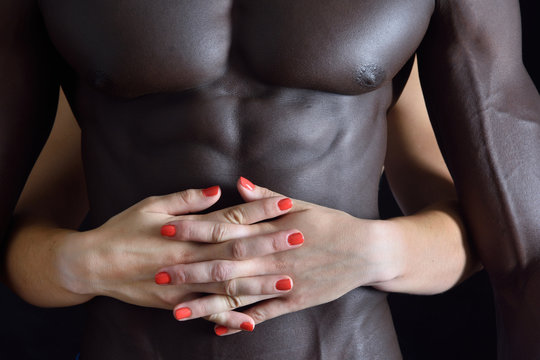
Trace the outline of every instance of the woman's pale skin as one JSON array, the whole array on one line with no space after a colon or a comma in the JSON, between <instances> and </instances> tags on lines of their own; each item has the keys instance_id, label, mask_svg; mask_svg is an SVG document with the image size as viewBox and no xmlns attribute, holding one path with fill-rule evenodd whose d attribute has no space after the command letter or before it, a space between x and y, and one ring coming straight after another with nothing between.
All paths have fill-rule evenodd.
<instances>
[{"instance_id":1,"label":"woman's pale skin","mask_svg":"<svg viewBox=\"0 0 540 360\"><path fill-rule=\"evenodd\" d=\"M288 208L286 194L278 194L240 178L236 187L246 204L202 215L194 215L220 200L219 187L202 190L192 189L169 195L147 198L112 218L97 229L82 232L76 231L88 208L80 155L80 132L63 97L53 131L27 183L16 209L16 223L7 254L7 281L15 292L29 303L45 307L59 307L83 303L99 295L109 296L132 304L173 310L178 320L204 317L217 324L216 333L224 335L243 330L252 330L255 325L274 317L331 301L359 286L372 286L382 291L422 294L440 293L452 287L481 267L468 247L452 181L442 158L427 116L415 67L402 96L388 116L388 145L385 168L392 190L405 216L387 220L367 220L355 218L343 212L294 199ZM176 234L161 234L162 225L172 225ZM294 265L287 262L284 253L295 251ZM234 308L255 304L244 312L235 312ZM200 298L194 294L201 292L215 294ZM326 271L324 283L316 272ZM343 259L348 254L339 264L331 261L333 257ZM156 284L164 276L167 284ZM358 241L342 241L352 237Z\"/></svg>"}]
</instances>

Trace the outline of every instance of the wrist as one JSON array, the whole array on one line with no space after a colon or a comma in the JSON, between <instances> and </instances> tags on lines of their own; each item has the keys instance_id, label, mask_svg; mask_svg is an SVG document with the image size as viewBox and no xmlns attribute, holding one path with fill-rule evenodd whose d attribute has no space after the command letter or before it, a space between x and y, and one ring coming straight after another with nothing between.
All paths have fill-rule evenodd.
<instances>
[{"instance_id":1,"label":"wrist","mask_svg":"<svg viewBox=\"0 0 540 360\"><path fill-rule=\"evenodd\" d=\"M89 300L96 295L92 285L93 284L91 266L91 259L92 257L89 244L90 240L88 232L81 232L69 230L65 230L58 234L58 247L57 270L60 286L74 298L79 299L81 303Z\"/></svg>"},{"instance_id":2,"label":"wrist","mask_svg":"<svg viewBox=\"0 0 540 360\"><path fill-rule=\"evenodd\" d=\"M370 235L368 238L368 254L372 254L369 263L374 265L374 268L372 280L366 285L374 286L379 289L384 290L384 284L394 281L405 275L406 269L405 257L403 255L405 248L405 238L401 222L392 220L378 220L370 221Z\"/></svg>"}]
</instances>

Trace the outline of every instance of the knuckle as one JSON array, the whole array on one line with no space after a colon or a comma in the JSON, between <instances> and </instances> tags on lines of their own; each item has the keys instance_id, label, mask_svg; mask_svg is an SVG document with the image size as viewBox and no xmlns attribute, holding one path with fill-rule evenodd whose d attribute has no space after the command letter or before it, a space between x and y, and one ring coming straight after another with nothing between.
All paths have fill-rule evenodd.
<instances>
[{"instance_id":1,"label":"knuckle","mask_svg":"<svg viewBox=\"0 0 540 360\"><path fill-rule=\"evenodd\" d=\"M235 224L242 224L244 223L246 218L247 218L246 210L242 207L236 207L228 210L224 213L224 218L229 222Z\"/></svg>"},{"instance_id":2,"label":"knuckle","mask_svg":"<svg viewBox=\"0 0 540 360\"><path fill-rule=\"evenodd\" d=\"M234 296L238 295L238 292L237 281L233 280L229 280L225 282L224 287L224 291L226 295L230 296Z\"/></svg>"},{"instance_id":3,"label":"knuckle","mask_svg":"<svg viewBox=\"0 0 540 360\"><path fill-rule=\"evenodd\" d=\"M190 190L186 190L179 192L175 193L175 195L176 201L182 204L189 204L195 201L195 195L194 191Z\"/></svg>"},{"instance_id":4,"label":"knuckle","mask_svg":"<svg viewBox=\"0 0 540 360\"><path fill-rule=\"evenodd\" d=\"M216 323L220 323L223 322L224 318L224 315L221 313L214 313L216 314L211 314L206 316L205 319L208 321Z\"/></svg>"},{"instance_id":5,"label":"knuckle","mask_svg":"<svg viewBox=\"0 0 540 360\"><path fill-rule=\"evenodd\" d=\"M272 236L271 241L272 250L275 252L277 252L281 250L281 236L283 236L283 234L276 234Z\"/></svg>"},{"instance_id":6,"label":"knuckle","mask_svg":"<svg viewBox=\"0 0 540 360\"><path fill-rule=\"evenodd\" d=\"M232 258L235 260L241 260L246 258L248 254L247 244L244 241L238 240L234 242L233 242L231 246Z\"/></svg>"},{"instance_id":7,"label":"knuckle","mask_svg":"<svg viewBox=\"0 0 540 360\"><path fill-rule=\"evenodd\" d=\"M176 282L180 284L182 283L186 283L188 280L188 275L184 266L180 265L175 267L173 272L176 279Z\"/></svg>"},{"instance_id":8,"label":"knuckle","mask_svg":"<svg viewBox=\"0 0 540 360\"><path fill-rule=\"evenodd\" d=\"M258 307L260 308L252 308L249 314L257 324L258 324L265 321L267 317L267 315L263 308Z\"/></svg>"},{"instance_id":9,"label":"knuckle","mask_svg":"<svg viewBox=\"0 0 540 360\"><path fill-rule=\"evenodd\" d=\"M163 292L165 293L160 293L158 296L161 302L166 306L171 309L178 304L178 296L175 294L167 292Z\"/></svg>"},{"instance_id":10,"label":"knuckle","mask_svg":"<svg viewBox=\"0 0 540 360\"><path fill-rule=\"evenodd\" d=\"M212 240L217 243L222 242L226 239L227 229L224 223L215 223L212 229Z\"/></svg>"},{"instance_id":11,"label":"knuckle","mask_svg":"<svg viewBox=\"0 0 540 360\"><path fill-rule=\"evenodd\" d=\"M222 262L217 262L212 266L211 273L211 280L214 282L222 282L228 280L232 271L230 264L229 264Z\"/></svg>"},{"instance_id":12,"label":"knuckle","mask_svg":"<svg viewBox=\"0 0 540 360\"><path fill-rule=\"evenodd\" d=\"M243 306L244 305L242 300L241 297L235 296L225 296L224 299L229 309L235 309Z\"/></svg>"},{"instance_id":13,"label":"knuckle","mask_svg":"<svg viewBox=\"0 0 540 360\"><path fill-rule=\"evenodd\" d=\"M189 235L190 229L188 222L184 221L177 221L175 224L176 229L176 233L175 235L176 239L181 240L185 240L189 239Z\"/></svg>"},{"instance_id":14,"label":"knuckle","mask_svg":"<svg viewBox=\"0 0 540 360\"><path fill-rule=\"evenodd\" d=\"M185 249L174 249L174 251L170 251L165 255L164 256L165 263L168 264L172 265L176 264L180 264L192 261L192 260L194 256L193 252Z\"/></svg>"},{"instance_id":15,"label":"knuckle","mask_svg":"<svg viewBox=\"0 0 540 360\"><path fill-rule=\"evenodd\" d=\"M150 196L142 200L138 203L138 205L144 208L145 207L153 204L157 202L158 198L157 196Z\"/></svg>"},{"instance_id":16,"label":"knuckle","mask_svg":"<svg viewBox=\"0 0 540 360\"><path fill-rule=\"evenodd\" d=\"M265 217L269 218L274 217L277 213L277 208L275 200L277 198L275 197L271 198L268 198L272 200L268 201L268 200L263 202L263 209Z\"/></svg>"}]
</instances>

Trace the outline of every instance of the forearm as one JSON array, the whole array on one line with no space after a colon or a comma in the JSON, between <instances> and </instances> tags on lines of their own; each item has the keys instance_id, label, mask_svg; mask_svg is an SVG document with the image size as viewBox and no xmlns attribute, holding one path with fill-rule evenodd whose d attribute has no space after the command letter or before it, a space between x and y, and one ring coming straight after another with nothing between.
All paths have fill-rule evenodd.
<instances>
[{"instance_id":1,"label":"forearm","mask_svg":"<svg viewBox=\"0 0 540 360\"><path fill-rule=\"evenodd\" d=\"M392 292L400 292L418 294L432 294L444 292L468 277L481 268L479 261L471 250L467 240L466 233L455 201L446 201L437 203L413 215L384 220L380 223L386 240L389 244L388 253L391 258L392 270L392 277L388 280L373 285L376 289Z\"/></svg>"},{"instance_id":2,"label":"forearm","mask_svg":"<svg viewBox=\"0 0 540 360\"><path fill-rule=\"evenodd\" d=\"M92 296L75 293L70 287L73 282L70 278L70 269L65 266L65 259L68 255L66 251L68 242L76 240L77 231L63 229L44 223L34 223L24 220L18 220L14 227L9 245L6 252L6 281L13 291L26 301L36 306L49 307L58 307L76 305L90 300Z\"/></svg>"},{"instance_id":3,"label":"forearm","mask_svg":"<svg viewBox=\"0 0 540 360\"><path fill-rule=\"evenodd\" d=\"M518 282L514 275L528 272L528 268L537 266L540 251L537 245L540 238L537 225L540 181L538 163L540 151L540 97L524 68L521 59L519 12L516 1L497 1L498 12L486 14L496 5L470 1L442 9L441 15L448 19L443 27L434 27L423 48L423 80L426 90L428 106L439 135L442 149L456 184L463 210L480 256L493 282L501 281L512 287ZM447 44L443 43L447 32L454 32L453 37L446 38ZM471 32L459 31L470 26ZM443 74L435 79L434 74ZM451 56L457 52L461 56Z\"/></svg>"},{"instance_id":4,"label":"forearm","mask_svg":"<svg viewBox=\"0 0 540 360\"><path fill-rule=\"evenodd\" d=\"M393 258L391 262L387 280L376 285L380 289L390 291L429 294L445 291L480 267L477 260L471 253L460 213L457 209L456 196L454 186L439 149L424 106L416 66L413 71L401 98L388 115L388 145L385 163L385 173L395 198L406 216L380 222L382 230L381 238L390 243L387 247L387 251Z\"/></svg>"}]
</instances>

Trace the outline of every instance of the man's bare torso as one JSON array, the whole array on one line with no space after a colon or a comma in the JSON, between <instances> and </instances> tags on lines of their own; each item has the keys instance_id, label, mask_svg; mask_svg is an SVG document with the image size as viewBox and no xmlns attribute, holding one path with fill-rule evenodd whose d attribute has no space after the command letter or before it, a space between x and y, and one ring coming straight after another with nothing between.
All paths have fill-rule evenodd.
<instances>
[{"instance_id":1,"label":"man's bare torso","mask_svg":"<svg viewBox=\"0 0 540 360\"><path fill-rule=\"evenodd\" d=\"M120 211L147 196L218 184L224 189L224 199L219 203L221 207L238 202L233 185L240 174L286 195L339 209L362 218L377 218L377 187L386 149L386 113L398 93L407 70L400 72L421 42L433 10L433 0L358 1L235 1L231 0L197 1L59 1L41 1L41 8L50 38L64 61L61 80L83 132L83 154L91 207L86 226L96 227ZM337 301L270 321L252 333L216 339L204 320L177 324L167 312L133 307L110 299L96 299L85 350L88 358L120 358L122 352L133 352L133 358L163 358L174 355L189 358L287 358L302 359L325 358L395 358L399 355L384 295L368 289L357 289Z\"/></svg>"}]
</instances>

